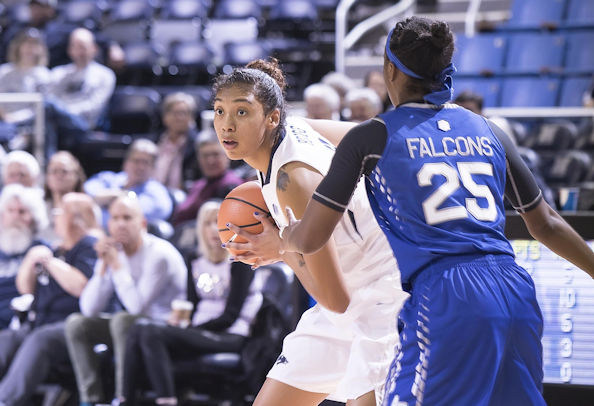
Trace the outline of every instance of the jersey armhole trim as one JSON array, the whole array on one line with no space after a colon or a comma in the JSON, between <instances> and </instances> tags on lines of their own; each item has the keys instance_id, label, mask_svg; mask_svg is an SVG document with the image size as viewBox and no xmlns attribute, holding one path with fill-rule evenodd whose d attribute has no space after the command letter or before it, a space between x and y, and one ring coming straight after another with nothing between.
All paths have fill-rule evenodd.
<instances>
[{"instance_id":1,"label":"jersey armhole trim","mask_svg":"<svg viewBox=\"0 0 594 406\"><path fill-rule=\"evenodd\" d=\"M537 197L531 202L525 205L523 205L519 207L515 207L511 206L520 213L525 213L530 211L535 208L540 202L543 198L542 191L539 190L539 193Z\"/></svg>"}]
</instances>

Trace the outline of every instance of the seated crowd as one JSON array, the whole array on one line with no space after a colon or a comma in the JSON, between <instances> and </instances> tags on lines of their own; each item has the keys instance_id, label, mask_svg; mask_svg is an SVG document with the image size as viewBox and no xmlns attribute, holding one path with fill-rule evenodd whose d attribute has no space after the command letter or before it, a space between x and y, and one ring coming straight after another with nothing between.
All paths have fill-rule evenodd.
<instances>
[{"instance_id":1,"label":"seated crowd","mask_svg":"<svg viewBox=\"0 0 594 406\"><path fill-rule=\"evenodd\" d=\"M111 69L94 61L101 49L113 67L121 60L120 46L105 41L83 27L64 32L51 24L54 1L32 1L33 25L3 34L0 49L8 51L7 63L0 65L0 92L36 92L44 94L46 149L45 179L39 162L24 149L30 148L31 134L24 131L34 118L34 109L28 104L0 105L0 142L12 152L0 148L1 159L0 224L0 406L25 405L54 368L65 366L73 370L81 405L108 403L114 399L134 405L139 388L150 389L156 394L158 404L177 405L177 398L172 363L180 358L222 351L240 352L263 300L263 282L248 265L229 261L227 251L221 248L216 221L222 198L237 185L254 177L245 167L232 168L213 128L198 130L196 99L180 91L167 95L161 105L163 129L156 142L139 137L127 148L120 172L102 171L87 178L79 159L72 152L80 135L97 127L113 93L117 79ZM380 71L371 71L360 88L349 78L334 71L304 90L305 114L310 118L362 122L392 108ZM148 233L151 224L168 221L176 230L194 224L197 243L191 256L182 256L180 248L160 236ZM108 391L95 349L101 343L113 351L115 362L115 393ZM481 115L482 99L464 93L457 103ZM541 187L547 200L553 200L543 180ZM179 311L179 306L192 312L191 316ZM186 199L175 198L180 190Z\"/></svg>"}]
</instances>

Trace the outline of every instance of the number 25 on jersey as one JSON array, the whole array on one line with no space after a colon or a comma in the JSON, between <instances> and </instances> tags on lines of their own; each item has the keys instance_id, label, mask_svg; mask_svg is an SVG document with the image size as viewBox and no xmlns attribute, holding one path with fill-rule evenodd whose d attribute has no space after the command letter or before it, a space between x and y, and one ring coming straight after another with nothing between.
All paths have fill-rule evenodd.
<instances>
[{"instance_id":1,"label":"number 25 on jersey","mask_svg":"<svg viewBox=\"0 0 594 406\"><path fill-rule=\"evenodd\" d=\"M424 164L416 176L420 187L431 186L433 177L439 175L445 177L446 181L422 203L426 224L433 225L453 220L468 218L468 213L479 220L493 222L497 216L497 211L494 197L488 186L476 184L472 176L472 174L493 176L493 167L490 163L480 162L457 162L457 169L445 162ZM460 178L464 188L475 197L465 198L465 206L457 206L438 209L444 202L461 187ZM477 203L477 197L487 199L487 208L482 208Z\"/></svg>"}]
</instances>

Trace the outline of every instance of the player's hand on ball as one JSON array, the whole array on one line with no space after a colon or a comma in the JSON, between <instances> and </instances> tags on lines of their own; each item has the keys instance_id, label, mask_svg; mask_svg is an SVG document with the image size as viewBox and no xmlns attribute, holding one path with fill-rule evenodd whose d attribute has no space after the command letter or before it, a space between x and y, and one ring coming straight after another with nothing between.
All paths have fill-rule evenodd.
<instances>
[{"instance_id":1,"label":"player's hand on ball","mask_svg":"<svg viewBox=\"0 0 594 406\"><path fill-rule=\"evenodd\" d=\"M252 268L255 269L258 267L283 260L280 251L281 241L278 228L267 219L266 215L256 212L253 216L262 223L263 231L259 234L251 234L238 227L233 224L229 223L227 227L238 236L242 237L248 242L244 243L227 242L223 244L223 248L240 251L246 251L244 254L236 255L233 260L243 261L255 258L259 258L257 262L253 264Z\"/></svg>"}]
</instances>

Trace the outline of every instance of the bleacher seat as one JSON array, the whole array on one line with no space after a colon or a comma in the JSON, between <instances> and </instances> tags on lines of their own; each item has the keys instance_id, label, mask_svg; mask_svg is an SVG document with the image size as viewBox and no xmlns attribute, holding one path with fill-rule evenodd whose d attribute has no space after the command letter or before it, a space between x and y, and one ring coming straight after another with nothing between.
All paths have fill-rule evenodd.
<instances>
[{"instance_id":1,"label":"bleacher seat","mask_svg":"<svg viewBox=\"0 0 594 406\"><path fill-rule=\"evenodd\" d=\"M456 38L456 47L457 51L454 55L453 60L459 74L469 74L473 75L497 73L502 69L507 42L505 36L494 34L481 34L471 38L461 35Z\"/></svg>"},{"instance_id":2,"label":"bleacher seat","mask_svg":"<svg viewBox=\"0 0 594 406\"><path fill-rule=\"evenodd\" d=\"M570 73L591 74L594 70L594 31L589 32L583 32L569 35L567 43L567 52L565 62L565 72Z\"/></svg>"},{"instance_id":3,"label":"bleacher seat","mask_svg":"<svg viewBox=\"0 0 594 406\"><path fill-rule=\"evenodd\" d=\"M510 28L536 28L546 26L556 26L560 25L565 6L565 0L514 0L511 11L512 15L507 25Z\"/></svg>"},{"instance_id":4,"label":"bleacher seat","mask_svg":"<svg viewBox=\"0 0 594 406\"><path fill-rule=\"evenodd\" d=\"M471 91L482 96L484 100L484 107L499 107L499 103L501 88L501 80L494 78L462 78L454 77L453 83L454 91L454 98L464 91Z\"/></svg>"},{"instance_id":5,"label":"bleacher seat","mask_svg":"<svg viewBox=\"0 0 594 406\"><path fill-rule=\"evenodd\" d=\"M171 0L167 3L165 3L161 11L160 18L165 20L176 19L191 19L198 18L202 19L208 17L209 7L201 0Z\"/></svg>"},{"instance_id":6,"label":"bleacher seat","mask_svg":"<svg viewBox=\"0 0 594 406\"><path fill-rule=\"evenodd\" d=\"M591 0L567 0L569 1L566 20L565 22L567 26L574 27L594 27L594 2Z\"/></svg>"},{"instance_id":7,"label":"bleacher seat","mask_svg":"<svg viewBox=\"0 0 594 406\"><path fill-rule=\"evenodd\" d=\"M102 17L103 11L100 7L100 3L93 0L77 0L60 5L59 21L80 25L92 30L97 28L100 24Z\"/></svg>"},{"instance_id":8,"label":"bleacher seat","mask_svg":"<svg viewBox=\"0 0 594 406\"><path fill-rule=\"evenodd\" d=\"M116 41L121 44L141 41L147 39L148 33L149 22L154 16L155 10L151 2L143 0L124 0L114 3L113 2L106 25L102 32L106 37Z\"/></svg>"},{"instance_id":9,"label":"bleacher seat","mask_svg":"<svg viewBox=\"0 0 594 406\"><path fill-rule=\"evenodd\" d=\"M589 133L582 135L584 136L579 137L575 143L574 148L580 150L585 151L590 153L594 152L594 131L592 131L588 134Z\"/></svg>"},{"instance_id":10,"label":"bleacher seat","mask_svg":"<svg viewBox=\"0 0 594 406\"><path fill-rule=\"evenodd\" d=\"M151 43L144 41L124 44L123 48L125 55L126 70L118 75L118 83L123 84L136 86L143 85L153 85L158 84L162 73L162 69L158 62L159 54L155 48Z\"/></svg>"},{"instance_id":11,"label":"bleacher seat","mask_svg":"<svg viewBox=\"0 0 594 406\"><path fill-rule=\"evenodd\" d=\"M560 80L548 78L528 78L504 78L501 97L501 107L555 107L559 90Z\"/></svg>"},{"instance_id":12,"label":"bleacher seat","mask_svg":"<svg viewBox=\"0 0 594 406\"><path fill-rule=\"evenodd\" d=\"M541 126L535 134L529 137L524 144L527 147L539 152L547 151L550 152L556 152L569 149L573 147L578 137L578 130L576 125L570 122L562 122L560 123L546 123Z\"/></svg>"},{"instance_id":13,"label":"bleacher seat","mask_svg":"<svg viewBox=\"0 0 594 406\"><path fill-rule=\"evenodd\" d=\"M571 77L563 80L561 88L561 92L559 106L562 107L579 107L583 106L583 96L589 83L591 79L588 77Z\"/></svg>"},{"instance_id":14,"label":"bleacher seat","mask_svg":"<svg viewBox=\"0 0 594 406\"><path fill-rule=\"evenodd\" d=\"M178 85L182 84L191 85L207 83L210 75L216 73L216 68L213 63L213 52L206 43L194 41L183 41L185 42L173 43L169 55L169 66L163 80L163 84Z\"/></svg>"},{"instance_id":15,"label":"bleacher seat","mask_svg":"<svg viewBox=\"0 0 594 406\"><path fill-rule=\"evenodd\" d=\"M277 6L272 9L269 18L272 20L286 20L297 21L314 20L318 19L318 14L315 5L309 0L284 0L279 2Z\"/></svg>"},{"instance_id":16,"label":"bleacher seat","mask_svg":"<svg viewBox=\"0 0 594 406\"><path fill-rule=\"evenodd\" d=\"M150 20L154 15L155 9L151 2L144 0L122 0L115 3L114 2L110 12L109 19L111 23L128 21Z\"/></svg>"},{"instance_id":17,"label":"bleacher seat","mask_svg":"<svg viewBox=\"0 0 594 406\"><path fill-rule=\"evenodd\" d=\"M554 72L561 71L565 49L566 40L564 36L549 34L543 34L523 33L512 35L509 40L509 48L507 56L505 71L508 73L536 73L550 71Z\"/></svg>"},{"instance_id":18,"label":"bleacher seat","mask_svg":"<svg viewBox=\"0 0 594 406\"><path fill-rule=\"evenodd\" d=\"M214 18L221 19L243 19L252 17L253 18L261 18L262 14L261 6L254 0L220 0L215 7Z\"/></svg>"},{"instance_id":19,"label":"bleacher seat","mask_svg":"<svg viewBox=\"0 0 594 406\"><path fill-rule=\"evenodd\" d=\"M588 172L592 165L592 159L588 154L582 151L570 150L558 152L555 157L547 166L543 171L544 177L548 184L553 185L561 185L565 186L582 182L584 181Z\"/></svg>"},{"instance_id":20,"label":"bleacher seat","mask_svg":"<svg viewBox=\"0 0 594 406\"><path fill-rule=\"evenodd\" d=\"M120 88L116 88L109 105L108 115L108 119L110 123L110 132L116 134L142 134L155 132L159 122L158 110L161 99L159 93L152 89L139 87L126 87Z\"/></svg>"},{"instance_id":21,"label":"bleacher seat","mask_svg":"<svg viewBox=\"0 0 594 406\"><path fill-rule=\"evenodd\" d=\"M225 45L225 54L224 65L241 66L245 65L249 62L256 59L266 59L270 54L270 50L268 45L263 42L249 42L247 43L229 43Z\"/></svg>"}]
</instances>

